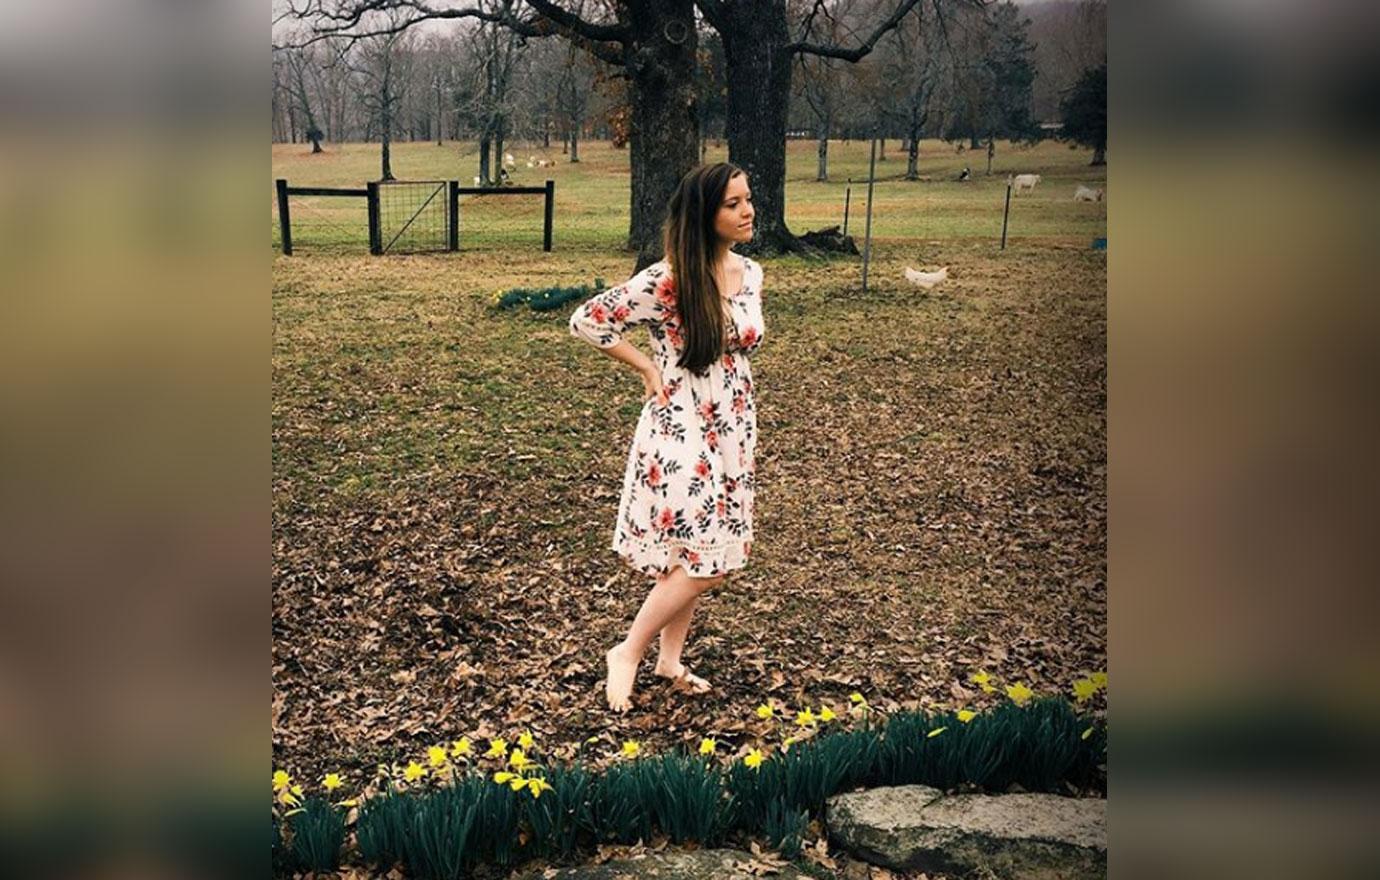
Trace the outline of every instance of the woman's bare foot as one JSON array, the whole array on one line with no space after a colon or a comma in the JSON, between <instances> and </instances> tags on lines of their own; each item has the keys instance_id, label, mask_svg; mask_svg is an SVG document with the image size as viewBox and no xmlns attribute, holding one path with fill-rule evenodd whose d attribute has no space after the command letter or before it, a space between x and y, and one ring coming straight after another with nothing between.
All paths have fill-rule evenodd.
<instances>
[{"instance_id":1,"label":"woman's bare foot","mask_svg":"<svg viewBox=\"0 0 1380 880\"><path fill-rule=\"evenodd\" d=\"M708 693L712 688L710 682L694 674L682 663L677 663L674 668L659 659L655 670L655 674L669 679L694 693Z\"/></svg>"},{"instance_id":2,"label":"woman's bare foot","mask_svg":"<svg viewBox=\"0 0 1380 880\"><path fill-rule=\"evenodd\" d=\"M606 695L609 708L614 711L625 712L631 707L630 697L636 675L638 660L627 653L624 644L620 642L606 653L606 663L608 671L606 685Z\"/></svg>"}]
</instances>

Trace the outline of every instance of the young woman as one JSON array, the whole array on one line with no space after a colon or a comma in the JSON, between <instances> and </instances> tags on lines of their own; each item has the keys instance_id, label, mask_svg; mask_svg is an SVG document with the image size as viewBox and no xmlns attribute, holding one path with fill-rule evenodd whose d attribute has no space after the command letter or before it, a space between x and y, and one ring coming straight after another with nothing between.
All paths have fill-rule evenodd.
<instances>
[{"instance_id":1,"label":"young woman","mask_svg":"<svg viewBox=\"0 0 1380 880\"><path fill-rule=\"evenodd\" d=\"M728 162L698 166L684 176L670 202L663 234L665 258L583 304L570 318L570 332L639 371L646 396L631 444L611 547L632 567L656 580L625 638L607 652L606 696L611 710L627 711L640 658L659 633L659 654L654 672L695 693L707 692L711 685L680 662L696 603L703 590L722 584L727 573L746 566L752 540L756 421L749 357L760 347L764 330L761 308L762 269L756 262L732 253L733 244L752 240L754 211L745 172ZM653 354L650 359L623 337L637 324L649 327Z\"/></svg>"}]
</instances>

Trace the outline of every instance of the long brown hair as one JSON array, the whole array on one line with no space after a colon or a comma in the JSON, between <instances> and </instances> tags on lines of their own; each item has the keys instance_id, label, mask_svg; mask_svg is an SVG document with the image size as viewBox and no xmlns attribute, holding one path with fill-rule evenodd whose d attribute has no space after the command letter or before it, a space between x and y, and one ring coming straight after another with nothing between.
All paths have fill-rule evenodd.
<instances>
[{"instance_id":1,"label":"long brown hair","mask_svg":"<svg viewBox=\"0 0 1380 880\"><path fill-rule=\"evenodd\" d=\"M726 312L714 274L713 261L718 243L715 228L716 216L729 181L745 171L729 161L697 165L683 177L670 200L663 230L663 247L673 275L684 346L678 365L700 375L723 354Z\"/></svg>"}]
</instances>

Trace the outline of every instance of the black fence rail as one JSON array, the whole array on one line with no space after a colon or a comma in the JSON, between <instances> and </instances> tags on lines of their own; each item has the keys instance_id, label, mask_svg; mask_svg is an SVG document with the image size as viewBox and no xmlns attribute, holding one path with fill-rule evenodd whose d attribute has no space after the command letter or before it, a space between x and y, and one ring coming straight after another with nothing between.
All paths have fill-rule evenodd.
<instances>
[{"instance_id":1,"label":"black fence rail","mask_svg":"<svg viewBox=\"0 0 1380 880\"><path fill-rule=\"evenodd\" d=\"M543 186L468 187L459 185L458 181L392 181L370 182L362 188L294 187L285 179L276 179L276 188L282 254L293 255L291 200L292 196L359 198L366 202L369 251L375 255L403 252L460 251L460 195L489 196L540 195L544 197L543 250L549 252L553 245L555 182L548 179Z\"/></svg>"}]
</instances>

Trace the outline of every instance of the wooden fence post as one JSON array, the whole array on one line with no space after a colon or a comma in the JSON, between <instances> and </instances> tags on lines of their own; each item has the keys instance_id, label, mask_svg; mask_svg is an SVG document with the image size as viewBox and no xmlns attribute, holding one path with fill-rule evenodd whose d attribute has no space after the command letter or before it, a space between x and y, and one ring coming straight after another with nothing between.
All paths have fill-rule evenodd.
<instances>
[{"instance_id":1,"label":"wooden fence post","mask_svg":"<svg viewBox=\"0 0 1380 880\"><path fill-rule=\"evenodd\" d=\"M448 183L448 251L457 252L459 248L459 182L451 179Z\"/></svg>"},{"instance_id":2,"label":"wooden fence post","mask_svg":"<svg viewBox=\"0 0 1380 880\"><path fill-rule=\"evenodd\" d=\"M382 234L380 224L379 186L378 182L367 182L367 205L369 236L369 246L371 255L382 255Z\"/></svg>"},{"instance_id":3,"label":"wooden fence post","mask_svg":"<svg viewBox=\"0 0 1380 880\"><path fill-rule=\"evenodd\" d=\"M542 248L549 253L552 249L554 209L554 180L547 179L545 185L544 243Z\"/></svg>"},{"instance_id":4,"label":"wooden fence post","mask_svg":"<svg viewBox=\"0 0 1380 880\"><path fill-rule=\"evenodd\" d=\"M278 207L280 222L281 246L283 255L293 255L291 232L291 226L289 210L288 183L286 179L277 179L276 183Z\"/></svg>"}]
</instances>

